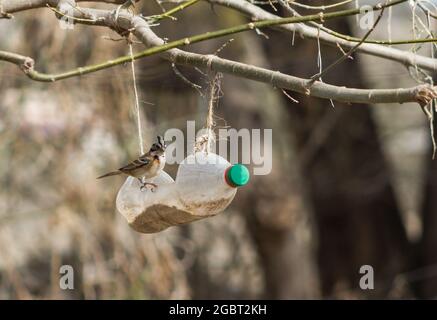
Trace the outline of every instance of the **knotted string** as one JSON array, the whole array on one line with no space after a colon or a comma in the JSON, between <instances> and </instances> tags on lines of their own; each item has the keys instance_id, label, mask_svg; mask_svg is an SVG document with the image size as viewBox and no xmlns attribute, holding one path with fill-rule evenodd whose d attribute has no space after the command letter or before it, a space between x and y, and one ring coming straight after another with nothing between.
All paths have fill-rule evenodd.
<instances>
[{"instance_id":1,"label":"knotted string","mask_svg":"<svg viewBox=\"0 0 437 320\"><path fill-rule=\"evenodd\" d=\"M221 88L221 84L222 74L220 73L211 72L207 96L208 100L208 111L205 124L205 133L196 139L195 150L196 152L201 151L208 153L211 151L211 147L215 140L214 133L215 122L214 119L214 109L218 101L219 95Z\"/></svg>"}]
</instances>

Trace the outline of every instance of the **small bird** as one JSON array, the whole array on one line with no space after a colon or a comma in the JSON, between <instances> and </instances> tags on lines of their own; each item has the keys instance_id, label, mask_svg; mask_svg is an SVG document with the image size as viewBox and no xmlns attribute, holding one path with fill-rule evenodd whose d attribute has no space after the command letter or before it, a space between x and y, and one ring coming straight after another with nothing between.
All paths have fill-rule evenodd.
<instances>
[{"instance_id":1,"label":"small bird","mask_svg":"<svg viewBox=\"0 0 437 320\"><path fill-rule=\"evenodd\" d=\"M164 140L162 136L157 136L158 142L153 144L149 151L130 163L120 168L116 171L110 172L97 178L98 179L116 175L125 174L136 178L140 181L141 187L142 191L147 185L152 186L152 192L157 188L157 185L153 183L143 182L143 178L148 179L155 177L165 166L165 153L166 145Z\"/></svg>"}]
</instances>

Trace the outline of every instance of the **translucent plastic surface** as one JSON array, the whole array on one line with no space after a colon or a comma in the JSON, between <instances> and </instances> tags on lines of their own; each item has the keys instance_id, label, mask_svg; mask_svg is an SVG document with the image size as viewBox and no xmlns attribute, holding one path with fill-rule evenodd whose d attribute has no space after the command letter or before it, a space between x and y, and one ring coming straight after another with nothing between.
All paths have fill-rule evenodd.
<instances>
[{"instance_id":1,"label":"translucent plastic surface","mask_svg":"<svg viewBox=\"0 0 437 320\"><path fill-rule=\"evenodd\" d=\"M116 203L118 211L124 216L131 227L140 232L147 233L158 232L172 226L187 223L220 213L227 207L234 197L237 189L227 185L224 178L224 173L231 164L225 159L215 154L199 152L186 158L180 165L175 181L163 170L158 176L147 181L159 185L154 192L147 190L141 191L139 181L133 177L128 177L118 193Z\"/></svg>"}]
</instances>

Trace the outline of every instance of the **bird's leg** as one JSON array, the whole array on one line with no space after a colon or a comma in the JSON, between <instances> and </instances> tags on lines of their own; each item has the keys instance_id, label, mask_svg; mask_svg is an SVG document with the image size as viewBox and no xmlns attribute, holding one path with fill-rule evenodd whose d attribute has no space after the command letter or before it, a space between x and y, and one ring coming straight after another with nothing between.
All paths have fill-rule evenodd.
<instances>
[{"instance_id":1,"label":"bird's leg","mask_svg":"<svg viewBox=\"0 0 437 320\"><path fill-rule=\"evenodd\" d=\"M155 192L158 186L156 184L148 182L145 182L143 177L137 179L140 181L140 191L147 190L147 186L151 186L151 189L149 189L153 192Z\"/></svg>"},{"instance_id":2,"label":"bird's leg","mask_svg":"<svg viewBox=\"0 0 437 320\"><path fill-rule=\"evenodd\" d=\"M139 181L140 185L140 191L143 191L145 189L144 182L142 177L140 177L136 179L140 180Z\"/></svg>"},{"instance_id":3,"label":"bird's leg","mask_svg":"<svg viewBox=\"0 0 437 320\"><path fill-rule=\"evenodd\" d=\"M145 186L151 186L150 190L153 192L155 192L158 186L156 184L152 183L145 182L144 185Z\"/></svg>"}]
</instances>

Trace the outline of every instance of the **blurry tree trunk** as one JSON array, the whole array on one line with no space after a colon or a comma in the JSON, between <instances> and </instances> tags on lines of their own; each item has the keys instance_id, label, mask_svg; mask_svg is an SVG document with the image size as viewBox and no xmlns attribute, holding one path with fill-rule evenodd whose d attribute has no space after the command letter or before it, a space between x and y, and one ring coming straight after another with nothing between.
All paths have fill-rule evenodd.
<instances>
[{"instance_id":1,"label":"blurry tree trunk","mask_svg":"<svg viewBox=\"0 0 437 320\"><path fill-rule=\"evenodd\" d=\"M417 249L420 258L418 267L416 266L418 273L412 275L412 276L419 276L411 279L411 281L417 281L416 286L417 292L420 298L424 298L435 299L437 296L437 254L436 250L437 246L437 233L434 231L437 230L437 160L432 160L432 156L430 152L428 168L426 171L425 181L424 200L422 214L422 221L423 229L422 238Z\"/></svg>"},{"instance_id":2,"label":"blurry tree trunk","mask_svg":"<svg viewBox=\"0 0 437 320\"><path fill-rule=\"evenodd\" d=\"M290 101L281 101L281 93L267 86L251 82L242 82L238 79L230 78L225 85L232 87L239 95L226 96L226 117L234 128L272 128L273 138L273 163L272 172L265 176L253 176L251 190L244 192L241 210L245 215L248 227L257 248L264 275L265 283L264 299L295 299L314 298L319 296L319 287L315 255L315 229L301 179L294 139L288 117L287 106ZM263 51L261 38L255 34L245 36L243 55L238 58L251 64L270 67L270 58Z\"/></svg>"},{"instance_id":3,"label":"blurry tree trunk","mask_svg":"<svg viewBox=\"0 0 437 320\"><path fill-rule=\"evenodd\" d=\"M297 140L301 163L309 191L309 196L315 213L318 235L318 265L321 277L322 292L324 296L346 296L354 290L356 294L367 294L373 296L386 296L392 288L392 283L397 274L405 270L407 263L403 257L408 249L408 243L398 207L395 200L387 165L383 155L369 105L350 105L335 103L335 108L327 101L290 93L294 97L299 100L301 104L293 104L284 95L284 101L288 102L292 128ZM295 46L291 45L290 39L284 41L283 34L268 32L270 39L265 49L274 69L307 78L318 72L317 63L317 46L314 42L301 40L296 33ZM365 87L360 71L359 56L352 60L347 60L325 76L323 80L332 84L356 87ZM359 284L360 275L359 270L362 265L372 265L375 273L375 291L360 291ZM338 48L321 47L323 65L327 66L342 55ZM351 32L346 19L332 21L327 25L333 29L346 34Z\"/></svg>"}]
</instances>

